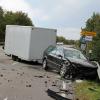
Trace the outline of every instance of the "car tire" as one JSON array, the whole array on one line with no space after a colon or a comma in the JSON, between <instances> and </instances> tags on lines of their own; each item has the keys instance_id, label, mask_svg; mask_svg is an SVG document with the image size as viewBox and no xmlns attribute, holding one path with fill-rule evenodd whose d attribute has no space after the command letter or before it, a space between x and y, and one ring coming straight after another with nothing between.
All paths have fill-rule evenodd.
<instances>
[{"instance_id":1,"label":"car tire","mask_svg":"<svg viewBox=\"0 0 100 100\"><path fill-rule=\"evenodd\" d=\"M47 64L47 60L45 58L43 61L43 65L42 65L44 70L47 70L48 68Z\"/></svg>"},{"instance_id":2,"label":"car tire","mask_svg":"<svg viewBox=\"0 0 100 100\"><path fill-rule=\"evenodd\" d=\"M60 70L60 74L62 78L68 77L66 78L70 79L68 78L72 77L70 70L71 70L71 65L70 61L65 61L62 65L62 66Z\"/></svg>"},{"instance_id":3,"label":"car tire","mask_svg":"<svg viewBox=\"0 0 100 100\"><path fill-rule=\"evenodd\" d=\"M66 68L66 64L63 64L60 70L60 74L61 78L65 78L67 70Z\"/></svg>"}]
</instances>

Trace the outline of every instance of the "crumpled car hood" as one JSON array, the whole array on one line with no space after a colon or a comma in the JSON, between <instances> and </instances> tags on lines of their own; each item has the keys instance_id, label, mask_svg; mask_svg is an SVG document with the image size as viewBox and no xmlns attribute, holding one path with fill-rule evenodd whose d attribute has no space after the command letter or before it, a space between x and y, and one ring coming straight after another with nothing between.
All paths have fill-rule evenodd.
<instances>
[{"instance_id":1,"label":"crumpled car hood","mask_svg":"<svg viewBox=\"0 0 100 100\"><path fill-rule=\"evenodd\" d=\"M78 59L70 58L68 58L72 63L77 64L81 66L92 68L97 68L97 66L93 63L91 61Z\"/></svg>"}]
</instances>

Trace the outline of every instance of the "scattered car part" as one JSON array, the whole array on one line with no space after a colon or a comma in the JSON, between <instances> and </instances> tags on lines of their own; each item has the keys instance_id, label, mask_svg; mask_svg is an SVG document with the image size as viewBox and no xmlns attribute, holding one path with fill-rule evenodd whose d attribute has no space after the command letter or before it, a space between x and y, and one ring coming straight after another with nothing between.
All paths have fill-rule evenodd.
<instances>
[{"instance_id":1,"label":"scattered car part","mask_svg":"<svg viewBox=\"0 0 100 100\"><path fill-rule=\"evenodd\" d=\"M47 60L45 58L43 61L43 69L46 70L48 69L47 62Z\"/></svg>"},{"instance_id":2,"label":"scattered car part","mask_svg":"<svg viewBox=\"0 0 100 100\"><path fill-rule=\"evenodd\" d=\"M48 93L48 97L49 96L56 100L72 100L67 98L66 98L58 94L54 91L50 89L49 88L46 92Z\"/></svg>"}]
</instances>

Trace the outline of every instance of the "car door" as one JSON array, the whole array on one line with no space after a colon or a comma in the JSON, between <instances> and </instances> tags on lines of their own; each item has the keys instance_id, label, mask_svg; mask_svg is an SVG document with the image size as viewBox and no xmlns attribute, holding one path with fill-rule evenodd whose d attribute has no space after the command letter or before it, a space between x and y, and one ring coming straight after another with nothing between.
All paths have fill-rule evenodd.
<instances>
[{"instance_id":1,"label":"car door","mask_svg":"<svg viewBox=\"0 0 100 100\"><path fill-rule=\"evenodd\" d=\"M63 48L57 47L56 54L56 60L55 58L56 68L59 69L60 69L61 65L63 61L64 56L63 52Z\"/></svg>"},{"instance_id":2,"label":"car door","mask_svg":"<svg viewBox=\"0 0 100 100\"><path fill-rule=\"evenodd\" d=\"M57 48L54 49L50 52L48 53L47 58L48 66L53 67L55 68L56 66L55 62L56 56L56 52Z\"/></svg>"}]
</instances>

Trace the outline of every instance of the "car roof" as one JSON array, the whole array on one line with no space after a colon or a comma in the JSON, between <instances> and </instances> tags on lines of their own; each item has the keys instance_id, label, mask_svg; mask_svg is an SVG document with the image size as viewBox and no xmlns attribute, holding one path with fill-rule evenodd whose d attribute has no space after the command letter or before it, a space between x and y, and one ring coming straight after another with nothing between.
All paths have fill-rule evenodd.
<instances>
[{"instance_id":1,"label":"car roof","mask_svg":"<svg viewBox=\"0 0 100 100\"><path fill-rule=\"evenodd\" d=\"M59 46L56 47L62 48L67 50L71 50L74 51L72 50L76 51L80 51L74 48L68 47L61 45Z\"/></svg>"}]
</instances>

